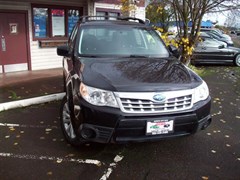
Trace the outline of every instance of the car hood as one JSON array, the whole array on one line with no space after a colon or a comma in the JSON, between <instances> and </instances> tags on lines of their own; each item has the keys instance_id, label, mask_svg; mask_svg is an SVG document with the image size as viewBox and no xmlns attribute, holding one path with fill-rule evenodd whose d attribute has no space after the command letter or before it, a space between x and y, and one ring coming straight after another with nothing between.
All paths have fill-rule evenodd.
<instances>
[{"instance_id":1,"label":"car hood","mask_svg":"<svg viewBox=\"0 0 240 180\"><path fill-rule=\"evenodd\" d=\"M171 58L126 58L80 58L79 60L81 68L80 77L82 78L82 82L89 86L112 91L129 92L150 92L172 90L181 90L186 89L193 88L199 85L203 81L197 75L187 68L181 63L177 59Z\"/></svg>"}]
</instances>

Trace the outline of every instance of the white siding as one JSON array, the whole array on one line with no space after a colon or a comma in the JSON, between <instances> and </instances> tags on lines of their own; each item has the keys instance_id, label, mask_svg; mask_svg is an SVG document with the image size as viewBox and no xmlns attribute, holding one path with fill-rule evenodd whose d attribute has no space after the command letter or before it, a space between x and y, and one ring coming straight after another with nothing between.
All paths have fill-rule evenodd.
<instances>
[{"instance_id":1,"label":"white siding","mask_svg":"<svg viewBox=\"0 0 240 180\"><path fill-rule=\"evenodd\" d=\"M107 9L120 10L121 6L121 5L110 4L106 3L95 3L95 8L102 8ZM145 7L137 7L135 13L133 12L130 13L130 16L135 16L135 17L140 19L145 20Z\"/></svg>"},{"instance_id":2,"label":"white siding","mask_svg":"<svg viewBox=\"0 0 240 180\"><path fill-rule=\"evenodd\" d=\"M120 10L120 7L122 6L118 5L105 3L95 3L95 7L98 8L112 9Z\"/></svg>"},{"instance_id":3,"label":"white siding","mask_svg":"<svg viewBox=\"0 0 240 180\"><path fill-rule=\"evenodd\" d=\"M138 18L141 19L145 21L145 7L138 7L136 10L135 14L136 13L135 15L137 19Z\"/></svg>"}]
</instances>

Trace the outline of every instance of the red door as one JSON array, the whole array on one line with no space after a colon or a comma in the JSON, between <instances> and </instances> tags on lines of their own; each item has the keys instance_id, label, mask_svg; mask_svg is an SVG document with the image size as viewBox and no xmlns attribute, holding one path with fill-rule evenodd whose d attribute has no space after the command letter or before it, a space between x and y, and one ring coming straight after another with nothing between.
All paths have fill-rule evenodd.
<instances>
[{"instance_id":1,"label":"red door","mask_svg":"<svg viewBox=\"0 0 240 180\"><path fill-rule=\"evenodd\" d=\"M3 72L11 72L28 70L28 52L27 39L28 41L27 35L26 14L21 12L17 13L12 13L0 12L0 46L0 73Z\"/></svg>"}]
</instances>

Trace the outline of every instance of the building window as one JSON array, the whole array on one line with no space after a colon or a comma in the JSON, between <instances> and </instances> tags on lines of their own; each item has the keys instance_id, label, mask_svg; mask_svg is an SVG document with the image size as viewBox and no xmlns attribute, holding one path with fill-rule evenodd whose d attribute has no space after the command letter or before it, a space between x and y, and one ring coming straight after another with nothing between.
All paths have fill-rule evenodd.
<instances>
[{"instance_id":1,"label":"building window","mask_svg":"<svg viewBox=\"0 0 240 180\"><path fill-rule=\"evenodd\" d=\"M34 32L34 37L37 38L46 38L49 30L48 27L48 9L46 8L33 8L33 14L34 30L33 28Z\"/></svg>"},{"instance_id":2,"label":"building window","mask_svg":"<svg viewBox=\"0 0 240 180\"><path fill-rule=\"evenodd\" d=\"M32 5L33 27L33 40L46 39L65 39L70 35L73 28L76 23L81 15L83 14L83 10L82 8L54 6L40 5Z\"/></svg>"},{"instance_id":3,"label":"building window","mask_svg":"<svg viewBox=\"0 0 240 180\"><path fill-rule=\"evenodd\" d=\"M110 20L113 19L114 21L115 18L114 17L120 16L120 10L116 10L108 9L97 8L96 11L96 15L98 16L112 16L109 18ZM100 19L104 19L105 18L101 17Z\"/></svg>"},{"instance_id":4,"label":"building window","mask_svg":"<svg viewBox=\"0 0 240 180\"><path fill-rule=\"evenodd\" d=\"M68 10L68 35L69 37L71 33L74 26L78 20L80 15L80 14L79 10L70 10L72 9Z\"/></svg>"},{"instance_id":5,"label":"building window","mask_svg":"<svg viewBox=\"0 0 240 180\"><path fill-rule=\"evenodd\" d=\"M64 9L51 9L51 14L52 30L52 37L64 37L65 35L65 18Z\"/></svg>"}]
</instances>

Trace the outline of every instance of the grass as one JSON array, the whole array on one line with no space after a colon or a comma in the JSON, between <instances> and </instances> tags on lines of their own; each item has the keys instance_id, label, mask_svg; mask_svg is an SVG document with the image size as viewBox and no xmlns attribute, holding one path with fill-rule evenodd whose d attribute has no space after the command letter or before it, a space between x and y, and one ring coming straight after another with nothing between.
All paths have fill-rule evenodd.
<instances>
[{"instance_id":1,"label":"grass","mask_svg":"<svg viewBox=\"0 0 240 180\"><path fill-rule=\"evenodd\" d=\"M200 66L202 67L198 67L191 65L189 65L189 68L193 70L195 72L201 77L205 77L212 74L213 72L214 71L210 71L212 70L206 67Z\"/></svg>"},{"instance_id":2,"label":"grass","mask_svg":"<svg viewBox=\"0 0 240 180\"><path fill-rule=\"evenodd\" d=\"M16 100L22 98L19 96L17 96L16 92L15 92L11 90L9 90L9 93L12 94L8 97L11 99Z\"/></svg>"}]
</instances>

